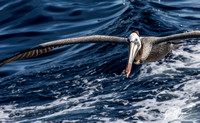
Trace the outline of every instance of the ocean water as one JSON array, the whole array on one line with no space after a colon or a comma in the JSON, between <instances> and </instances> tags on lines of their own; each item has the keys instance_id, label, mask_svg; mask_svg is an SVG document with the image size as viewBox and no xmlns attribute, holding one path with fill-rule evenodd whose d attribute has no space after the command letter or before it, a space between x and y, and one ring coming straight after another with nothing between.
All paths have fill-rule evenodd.
<instances>
[{"instance_id":1,"label":"ocean water","mask_svg":"<svg viewBox=\"0 0 200 123\"><path fill-rule=\"evenodd\" d=\"M128 57L128 46L117 44L82 44L70 45L60 48L54 50L38 57L14 62L8 64L0 68L0 122L18 122L22 123L31 122L85 122L130 123L134 122L139 123L200 123L200 45L199 40L187 40L182 42L183 46L172 54L157 62L133 66L132 73L128 79L124 77L124 71ZM95 0L1 0L0 3L0 60L13 55L20 51L42 43L60 39L91 35L108 35L126 37L135 30L139 31L141 36L162 36L189 31L200 30L200 0Z\"/></svg>"}]
</instances>

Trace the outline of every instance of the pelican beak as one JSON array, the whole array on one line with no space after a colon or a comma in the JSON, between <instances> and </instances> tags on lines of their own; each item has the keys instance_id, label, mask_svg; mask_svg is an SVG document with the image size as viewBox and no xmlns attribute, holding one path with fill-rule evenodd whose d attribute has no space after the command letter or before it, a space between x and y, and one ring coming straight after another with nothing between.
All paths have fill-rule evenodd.
<instances>
[{"instance_id":1,"label":"pelican beak","mask_svg":"<svg viewBox=\"0 0 200 123\"><path fill-rule=\"evenodd\" d=\"M128 63L125 71L127 79L128 77L131 72L132 64L134 60L136 55L137 55L137 53L139 50L140 49L138 45L133 42L130 42L129 51Z\"/></svg>"}]
</instances>

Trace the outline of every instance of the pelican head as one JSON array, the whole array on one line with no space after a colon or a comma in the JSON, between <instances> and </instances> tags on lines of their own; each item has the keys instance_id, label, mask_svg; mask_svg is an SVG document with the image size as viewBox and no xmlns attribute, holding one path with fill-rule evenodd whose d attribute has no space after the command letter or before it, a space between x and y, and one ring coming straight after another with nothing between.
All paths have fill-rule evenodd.
<instances>
[{"instance_id":1,"label":"pelican head","mask_svg":"<svg viewBox=\"0 0 200 123\"><path fill-rule=\"evenodd\" d=\"M126 71L126 75L127 79L131 71L132 65L133 62L137 54L141 47L141 41L139 36L139 32L137 31L133 33L129 36L129 41L130 43L129 48L129 52L128 63L126 69L125 73Z\"/></svg>"}]
</instances>

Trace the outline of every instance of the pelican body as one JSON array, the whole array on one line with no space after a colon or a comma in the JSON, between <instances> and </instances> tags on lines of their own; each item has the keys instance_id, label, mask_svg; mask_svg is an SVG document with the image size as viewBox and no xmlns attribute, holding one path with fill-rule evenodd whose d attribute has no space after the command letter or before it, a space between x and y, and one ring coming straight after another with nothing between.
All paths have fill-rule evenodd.
<instances>
[{"instance_id":1,"label":"pelican body","mask_svg":"<svg viewBox=\"0 0 200 123\"><path fill-rule=\"evenodd\" d=\"M11 57L4 59L0 61L0 67L10 62L33 57L36 57L49 51L55 48L64 46L72 44L83 43L115 43L129 45L129 54L127 66L125 71L126 75L126 77L128 77L131 71L132 66L133 62L135 64L140 64L157 61L163 58L173 50L177 49L182 45L177 45L173 44L173 42L177 42L188 39L199 39L200 37L200 31L194 31L177 34L161 37L140 37L138 31L135 32L130 34L131 35L127 38L120 37L114 36L109 36L99 35L89 36L74 38L58 40L40 44L32 48L23 51Z\"/></svg>"},{"instance_id":2,"label":"pelican body","mask_svg":"<svg viewBox=\"0 0 200 123\"><path fill-rule=\"evenodd\" d=\"M154 43L155 39L155 37L149 37L148 39L146 38L141 38L142 47L137 54L134 60L134 63L137 64L141 64L150 62L154 62L159 60L166 56L168 54L174 49L176 49L177 46L173 44L170 42L164 42L156 44Z\"/></svg>"}]
</instances>

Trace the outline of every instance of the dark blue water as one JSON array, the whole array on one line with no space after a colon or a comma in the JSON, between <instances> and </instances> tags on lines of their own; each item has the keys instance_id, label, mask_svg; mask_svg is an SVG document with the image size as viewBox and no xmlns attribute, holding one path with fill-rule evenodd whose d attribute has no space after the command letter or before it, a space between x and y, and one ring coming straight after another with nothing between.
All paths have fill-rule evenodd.
<instances>
[{"instance_id":1,"label":"dark blue water","mask_svg":"<svg viewBox=\"0 0 200 123\"><path fill-rule=\"evenodd\" d=\"M126 65L128 52L127 46L116 44L81 44L71 45L59 48L39 57L10 63L0 69L0 122L60 122L140 122L153 123L168 122L172 123L187 122L200 122L200 44L198 40L187 40L179 50L173 52L173 54L157 62L134 66L130 78L126 79L124 75L124 70ZM98 34L127 37L133 31L138 30L142 36L161 36L188 31L196 30L200 30L200 0L98 0L13 0L0 0L0 60L10 56L22 50L33 47L38 44L54 40L81 36L94 35Z\"/></svg>"}]
</instances>

